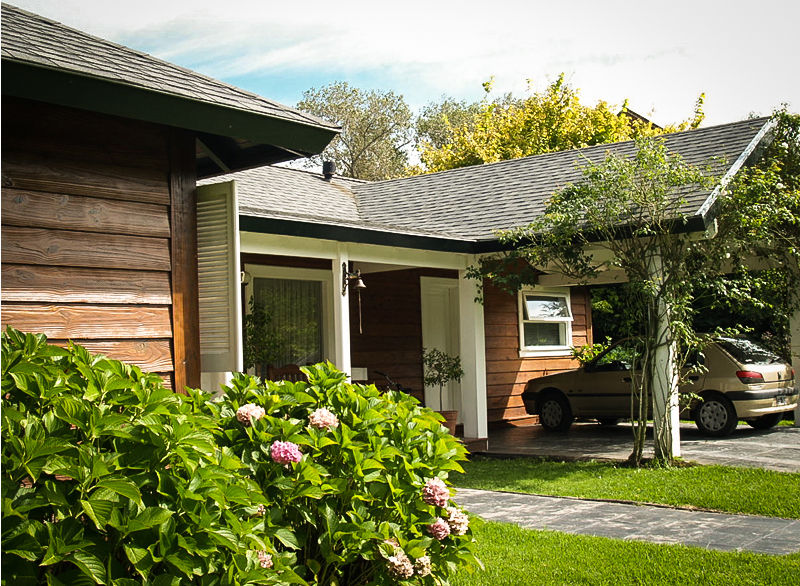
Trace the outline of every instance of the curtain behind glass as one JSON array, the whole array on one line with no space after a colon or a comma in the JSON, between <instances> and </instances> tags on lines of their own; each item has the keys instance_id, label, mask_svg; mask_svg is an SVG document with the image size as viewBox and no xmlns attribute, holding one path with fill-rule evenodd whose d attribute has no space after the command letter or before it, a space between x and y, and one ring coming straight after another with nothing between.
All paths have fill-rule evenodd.
<instances>
[{"instance_id":1,"label":"curtain behind glass","mask_svg":"<svg viewBox=\"0 0 800 586\"><path fill-rule=\"evenodd\" d=\"M322 284L318 281L254 278L253 289L256 303L263 304L271 317L270 332L278 342L278 353L272 366L279 367L290 364L305 365L319 362L323 359L322 344Z\"/></svg>"}]
</instances>

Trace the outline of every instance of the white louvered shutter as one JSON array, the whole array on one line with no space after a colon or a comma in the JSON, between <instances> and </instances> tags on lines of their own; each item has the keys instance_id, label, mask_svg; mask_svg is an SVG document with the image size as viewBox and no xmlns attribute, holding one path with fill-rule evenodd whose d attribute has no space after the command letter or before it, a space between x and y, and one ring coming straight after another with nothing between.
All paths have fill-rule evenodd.
<instances>
[{"instance_id":1,"label":"white louvered shutter","mask_svg":"<svg viewBox=\"0 0 800 586\"><path fill-rule=\"evenodd\" d=\"M201 363L201 369L204 375L242 370L242 310L241 306L239 236L236 190L235 181L225 183L201 186L197 190L198 265Z\"/></svg>"}]
</instances>

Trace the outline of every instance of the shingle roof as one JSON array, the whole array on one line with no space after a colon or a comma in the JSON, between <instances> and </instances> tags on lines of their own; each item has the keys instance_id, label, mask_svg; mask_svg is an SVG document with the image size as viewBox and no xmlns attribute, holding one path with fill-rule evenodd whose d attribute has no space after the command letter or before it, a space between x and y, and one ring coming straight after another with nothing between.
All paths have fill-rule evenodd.
<instances>
[{"instance_id":1,"label":"shingle roof","mask_svg":"<svg viewBox=\"0 0 800 586\"><path fill-rule=\"evenodd\" d=\"M627 156L635 154L635 142L627 141L451 170L430 174L373 183L337 178L328 183L318 174L277 167L266 167L226 175L207 182L235 179L238 183L240 213L245 216L378 230L401 234L416 234L472 242L496 240L496 231L526 225L543 213L546 202L555 191L582 179L581 167L588 161L601 162L609 152ZM667 147L692 165L703 166L713 162L714 171L722 175L736 169L763 137L768 123L767 117L663 136ZM682 211L687 215L697 215L712 193L709 188L680 194L687 201Z\"/></svg>"},{"instance_id":2,"label":"shingle roof","mask_svg":"<svg viewBox=\"0 0 800 586\"><path fill-rule=\"evenodd\" d=\"M634 155L636 149L634 141L628 141L548 154L357 186L355 192L362 217L370 221L427 230L438 230L472 240L494 240L496 231L526 225L543 213L546 202L556 191L583 178L581 168L587 161L600 162L611 152L626 156ZM702 166L716 159L716 172L725 173L747 148L767 122L765 117L664 136L666 146L690 164ZM699 189L683 195L687 202L682 211L689 215L696 214L712 190Z\"/></svg>"},{"instance_id":3,"label":"shingle roof","mask_svg":"<svg viewBox=\"0 0 800 586\"><path fill-rule=\"evenodd\" d=\"M138 51L113 43L4 3L2 9L2 60L58 70L146 90L262 115L314 127L336 130L338 126L316 117Z\"/></svg>"}]
</instances>

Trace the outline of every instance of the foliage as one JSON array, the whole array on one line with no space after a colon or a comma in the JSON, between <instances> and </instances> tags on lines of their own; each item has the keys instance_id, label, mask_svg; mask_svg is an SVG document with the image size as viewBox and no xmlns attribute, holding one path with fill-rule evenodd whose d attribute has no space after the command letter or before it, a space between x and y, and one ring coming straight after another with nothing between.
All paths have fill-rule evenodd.
<instances>
[{"instance_id":1,"label":"foliage","mask_svg":"<svg viewBox=\"0 0 800 586\"><path fill-rule=\"evenodd\" d=\"M800 473L781 472L769 470L728 466L690 466L668 467L654 465L634 468L609 462L557 462L531 458L516 458L512 461L503 459L474 457L464 465L466 474L458 477L456 484L463 487L533 494L581 498L619 500L722 511L731 513L800 519L800 496L794 488L800 480Z\"/></svg>"},{"instance_id":2,"label":"foliage","mask_svg":"<svg viewBox=\"0 0 800 586\"><path fill-rule=\"evenodd\" d=\"M636 300L628 309L632 323L641 324L644 343L640 370L632 373L632 419L634 423L634 448L630 458L635 462L641 461L647 426L647 407L652 403L655 416L655 444L657 457L668 461L672 459L669 411L657 408L677 398L678 377L687 354L700 344L690 326L692 283L703 276L705 267L717 259L698 253L695 240L680 229L686 221L681 193L711 185L712 179L668 152L662 141L655 139L639 139L635 155L630 158L611 153L600 163L587 163L582 181L557 192L548 203L544 214L530 225L501 234L501 241L511 247L510 253L484 264L481 273L488 278L513 272L503 268L518 266L521 262L540 271L556 271L585 283L603 269L623 270L628 281L628 289ZM658 357L667 355L672 359L661 361ZM667 369L659 369L658 364L667 364Z\"/></svg>"},{"instance_id":3,"label":"foliage","mask_svg":"<svg viewBox=\"0 0 800 586\"><path fill-rule=\"evenodd\" d=\"M449 99L428 106L417 125L422 130L419 145L421 160L427 171L431 172L619 141L698 127L704 116L702 112L703 96L698 99L694 116L691 120L662 129L634 116L619 115L628 110L625 103L620 109L602 101L593 106L586 106L580 102L579 91L568 84L563 73L541 92L532 91L529 79L529 96L518 98L508 95L490 101L491 81L483 84L487 94L482 102L469 105Z\"/></svg>"},{"instance_id":4,"label":"foliage","mask_svg":"<svg viewBox=\"0 0 800 586\"><path fill-rule=\"evenodd\" d=\"M459 356L451 356L440 350L435 348L427 350L423 349L424 384L427 386L439 385L439 405L441 410L443 407L443 389L444 385L451 381L460 381L464 373Z\"/></svg>"},{"instance_id":5,"label":"foliage","mask_svg":"<svg viewBox=\"0 0 800 586\"><path fill-rule=\"evenodd\" d=\"M800 553L781 556L743 552L725 552L678 545L666 545L550 531L528 530L509 523L487 522L478 527L479 556L486 561L487 571L471 576L460 572L453 580L454 586L485 586L529 584L580 584L598 586L640 585L657 586L672 586L676 584L702 584L706 586L727 586L733 584L795 584L800 561Z\"/></svg>"},{"instance_id":6,"label":"foliage","mask_svg":"<svg viewBox=\"0 0 800 586\"><path fill-rule=\"evenodd\" d=\"M335 162L338 172L345 176L372 181L394 178L403 174L407 161L407 155L403 149L411 143L413 131L411 111L401 96L391 91L366 90L351 86L346 82L335 82L320 88L312 88L304 92L302 100L297 104L298 108L336 123L342 127L342 131L322 153L321 159ZM320 156L310 160L318 165Z\"/></svg>"},{"instance_id":7,"label":"foliage","mask_svg":"<svg viewBox=\"0 0 800 586\"><path fill-rule=\"evenodd\" d=\"M448 498L429 505L423 490L435 479L443 487L449 473L459 470L466 451L440 424L441 418L406 394L347 384L344 375L325 363L304 369L309 382L276 384L238 373L222 402L211 402L200 390L183 397L164 388L159 378L122 363L91 355L75 344L66 349L47 345L44 336L25 335L10 329L3 336L2 484L3 498L3 579L24 583L181 584L375 584L399 582L390 572L401 553L407 561L429 557L432 575L413 575L414 583L441 584L458 566L479 564L472 552L472 537L463 516ZM427 526L456 519L464 534L453 532L439 540L432 538Z\"/></svg>"},{"instance_id":8,"label":"foliage","mask_svg":"<svg viewBox=\"0 0 800 586\"><path fill-rule=\"evenodd\" d=\"M263 366L274 362L280 352L280 343L278 338L274 335L272 325L272 317L264 304L256 302L255 298L251 297L249 301L250 311L243 317L244 339L243 349L244 369L256 368L260 370Z\"/></svg>"},{"instance_id":9,"label":"foliage","mask_svg":"<svg viewBox=\"0 0 800 586\"><path fill-rule=\"evenodd\" d=\"M611 338L607 338L603 343L595 343L571 348L571 356L575 359L582 365L588 364L603 352L608 349L611 343Z\"/></svg>"}]
</instances>

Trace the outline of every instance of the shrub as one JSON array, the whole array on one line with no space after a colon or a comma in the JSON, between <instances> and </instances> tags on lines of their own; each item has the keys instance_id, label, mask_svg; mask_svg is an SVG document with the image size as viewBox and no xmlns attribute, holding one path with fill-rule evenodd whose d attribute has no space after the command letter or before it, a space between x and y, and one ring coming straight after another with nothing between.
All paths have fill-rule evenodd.
<instances>
[{"instance_id":1,"label":"shrub","mask_svg":"<svg viewBox=\"0 0 800 586\"><path fill-rule=\"evenodd\" d=\"M266 383L247 375L236 375L224 401L216 403L200 390L181 395L164 388L160 378L70 344L66 349L48 345L44 336L21 333L9 328L2 339L2 563L4 583L25 584L201 584L206 585L300 583L346 584L399 582L434 584L460 565L475 565L471 533L459 512L424 501L424 487L459 469L466 450L440 426L438 417L405 394L353 386L329 364L306 368L309 383ZM453 531L440 541L432 537L427 527L442 519L453 520Z\"/></svg>"}]
</instances>

